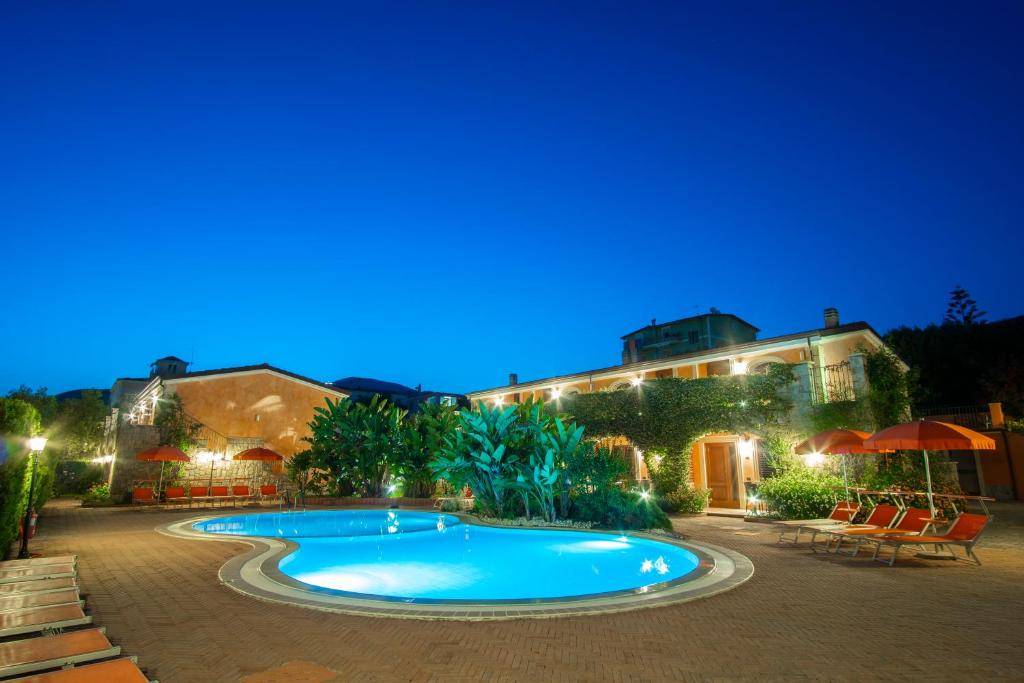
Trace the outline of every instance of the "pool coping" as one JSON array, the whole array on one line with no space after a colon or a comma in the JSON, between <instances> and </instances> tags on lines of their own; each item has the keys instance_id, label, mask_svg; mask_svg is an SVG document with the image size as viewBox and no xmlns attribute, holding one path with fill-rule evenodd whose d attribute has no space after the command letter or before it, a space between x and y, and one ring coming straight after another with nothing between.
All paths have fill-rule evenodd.
<instances>
[{"instance_id":1,"label":"pool coping","mask_svg":"<svg viewBox=\"0 0 1024 683\"><path fill-rule=\"evenodd\" d=\"M741 585L753 576L754 568L749 559L736 552L716 545L685 540L676 536L634 531L618 532L609 530L548 526L513 527L485 522L470 513L445 513L470 524L507 529L612 534L664 542L694 552L700 559L700 576L673 580L654 590L639 589L559 599L471 602L408 601L394 598L355 597L340 591L317 589L285 575L278 568L278 562L299 547L295 542L285 539L200 532L191 528L195 523L223 517L257 513L231 511L218 514L208 514L159 526L154 530L165 535L192 540L249 544L251 549L228 560L218 571L219 580L232 590L261 600L350 615L415 619L473 621L580 616L620 612L684 603L718 594ZM430 512L422 510L406 510L410 512ZM367 508L378 512L382 508Z\"/></svg>"}]
</instances>

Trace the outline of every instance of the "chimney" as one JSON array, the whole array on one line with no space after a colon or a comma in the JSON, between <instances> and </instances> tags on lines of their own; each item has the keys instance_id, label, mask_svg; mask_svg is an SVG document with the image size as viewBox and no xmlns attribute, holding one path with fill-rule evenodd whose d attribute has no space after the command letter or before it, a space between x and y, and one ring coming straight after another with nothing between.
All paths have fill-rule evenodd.
<instances>
[{"instance_id":1,"label":"chimney","mask_svg":"<svg viewBox=\"0 0 1024 683\"><path fill-rule=\"evenodd\" d=\"M509 373L508 385L511 386L518 384L518 373Z\"/></svg>"},{"instance_id":2,"label":"chimney","mask_svg":"<svg viewBox=\"0 0 1024 683\"><path fill-rule=\"evenodd\" d=\"M824 323L826 329L834 328L838 327L840 323L838 309L830 307L824 309Z\"/></svg>"}]
</instances>

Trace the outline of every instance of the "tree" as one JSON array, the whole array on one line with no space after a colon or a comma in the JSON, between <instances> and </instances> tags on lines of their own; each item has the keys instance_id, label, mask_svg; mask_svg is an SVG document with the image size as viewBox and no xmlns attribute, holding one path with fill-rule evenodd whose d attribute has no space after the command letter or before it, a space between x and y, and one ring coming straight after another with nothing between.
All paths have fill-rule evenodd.
<instances>
[{"instance_id":1,"label":"tree","mask_svg":"<svg viewBox=\"0 0 1024 683\"><path fill-rule=\"evenodd\" d=\"M17 389L8 391L7 398L20 400L30 404L36 408L43 429L48 428L57 416L58 406L56 397L48 394L47 388L43 387L34 390L26 385L21 385Z\"/></svg>"},{"instance_id":2,"label":"tree","mask_svg":"<svg viewBox=\"0 0 1024 683\"><path fill-rule=\"evenodd\" d=\"M403 482L403 494L412 497L430 497L434 488L434 480L430 462L443 447L445 436L454 431L458 424L458 416L454 407L437 404L423 403L418 413L407 417L403 425L402 454L398 469Z\"/></svg>"},{"instance_id":3,"label":"tree","mask_svg":"<svg viewBox=\"0 0 1024 683\"><path fill-rule=\"evenodd\" d=\"M65 400L59 405L52 429L53 439L65 458L72 459L83 458L97 454L104 438L104 420L110 412L100 392L95 390L82 391L82 398Z\"/></svg>"},{"instance_id":4,"label":"tree","mask_svg":"<svg viewBox=\"0 0 1024 683\"><path fill-rule=\"evenodd\" d=\"M962 286L957 285L950 294L950 298L944 320L945 324L962 325L970 325L987 322L984 319L986 312L978 308L977 303Z\"/></svg>"},{"instance_id":5,"label":"tree","mask_svg":"<svg viewBox=\"0 0 1024 683\"><path fill-rule=\"evenodd\" d=\"M311 482L315 469L315 457L313 452L308 449L295 454L288 462L286 467L289 478L298 488L299 497L303 506L305 505L305 498L307 489Z\"/></svg>"},{"instance_id":6,"label":"tree","mask_svg":"<svg viewBox=\"0 0 1024 683\"><path fill-rule=\"evenodd\" d=\"M159 440L159 445L174 447L186 452L197 444L197 437L202 427L199 423L192 419L185 411L180 397L175 394L161 399L158 404L153 424L158 428Z\"/></svg>"}]
</instances>

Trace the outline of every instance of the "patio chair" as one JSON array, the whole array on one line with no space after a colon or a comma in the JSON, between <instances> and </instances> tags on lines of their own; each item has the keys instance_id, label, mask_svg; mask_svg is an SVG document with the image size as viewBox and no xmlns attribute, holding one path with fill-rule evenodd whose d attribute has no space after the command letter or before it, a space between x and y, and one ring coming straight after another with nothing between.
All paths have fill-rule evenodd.
<instances>
[{"instance_id":1,"label":"patio chair","mask_svg":"<svg viewBox=\"0 0 1024 683\"><path fill-rule=\"evenodd\" d=\"M228 486L219 485L217 486L212 486L210 496L212 502L233 502L233 498L230 493Z\"/></svg>"},{"instance_id":2,"label":"patio chair","mask_svg":"<svg viewBox=\"0 0 1024 683\"><path fill-rule=\"evenodd\" d=\"M59 591L22 593L10 595L0 595L0 612L15 611L37 607L81 603L80 597L77 588L70 588Z\"/></svg>"},{"instance_id":3,"label":"patio chair","mask_svg":"<svg viewBox=\"0 0 1024 683\"><path fill-rule=\"evenodd\" d=\"M0 598L15 595L34 593L43 593L64 590L78 587L74 577L62 577L51 579L34 579L30 578L23 580L4 583L0 582Z\"/></svg>"},{"instance_id":4,"label":"patio chair","mask_svg":"<svg viewBox=\"0 0 1024 683\"><path fill-rule=\"evenodd\" d=\"M59 564L77 564L77 555L60 555L62 556L39 557L24 559L19 559L4 561L0 561L0 571L10 569L24 567L32 567Z\"/></svg>"},{"instance_id":5,"label":"patio chair","mask_svg":"<svg viewBox=\"0 0 1024 683\"><path fill-rule=\"evenodd\" d=\"M781 527L778 543L784 542L797 543L801 532L805 530L812 530L819 527L828 527L837 528L850 523L860 508L860 503L847 501L840 501L835 505L827 518L796 520L788 520L775 522ZM792 539L786 538L787 533L792 533Z\"/></svg>"},{"instance_id":6,"label":"patio chair","mask_svg":"<svg viewBox=\"0 0 1024 683\"><path fill-rule=\"evenodd\" d=\"M92 623L92 617L85 614L81 606L77 604L36 608L0 613L0 638L31 633L35 633L52 629L59 629L88 624Z\"/></svg>"},{"instance_id":7,"label":"patio chair","mask_svg":"<svg viewBox=\"0 0 1024 683\"><path fill-rule=\"evenodd\" d=\"M991 518L986 515L967 513L961 513L945 533L934 535L886 535L871 539L876 545L873 559L893 566L899 551L904 545L921 546L933 546L937 552L948 552L941 558L972 561L977 565L981 564L973 549ZM892 553L888 560L878 557L883 546L892 546ZM961 547L964 551L964 557L960 558L952 551L952 547Z\"/></svg>"},{"instance_id":8,"label":"patio chair","mask_svg":"<svg viewBox=\"0 0 1024 683\"><path fill-rule=\"evenodd\" d=\"M810 548L816 552L820 548L827 551L835 537L845 531L860 530L883 530L893 525L900 516L901 509L895 505L879 504L874 506L868 516L863 523L851 524L838 529L827 527L816 527L811 531ZM817 542L818 534L823 534L825 538L824 543Z\"/></svg>"},{"instance_id":9,"label":"patio chair","mask_svg":"<svg viewBox=\"0 0 1024 683\"><path fill-rule=\"evenodd\" d=\"M212 502L212 498L210 492L210 488L206 486L190 486L189 493L190 501L195 503L204 502Z\"/></svg>"},{"instance_id":10,"label":"patio chair","mask_svg":"<svg viewBox=\"0 0 1024 683\"><path fill-rule=\"evenodd\" d=\"M158 502L155 494L154 488L150 487L134 487L132 491L132 503L138 505L151 504L155 504Z\"/></svg>"},{"instance_id":11,"label":"patio chair","mask_svg":"<svg viewBox=\"0 0 1024 683\"><path fill-rule=\"evenodd\" d=\"M261 502L266 501L272 501L283 502L283 495L280 493L276 484L265 484L260 486L260 498Z\"/></svg>"},{"instance_id":12,"label":"patio chair","mask_svg":"<svg viewBox=\"0 0 1024 683\"><path fill-rule=\"evenodd\" d=\"M930 524L930 510L917 508L907 508L896 524L886 528L867 529L863 528L850 528L831 531L829 542L835 541L835 546L832 552L854 556L858 554L862 544L877 536L898 534L905 535L922 534ZM844 543L852 543L853 547L849 553L842 553L841 549ZM828 543L825 550L829 549Z\"/></svg>"},{"instance_id":13,"label":"patio chair","mask_svg":"<svg viewBox=\"0 0 1024 683\"><path fill-rule=\"evenodd\" d=\"M69 632L56 635L31 638L0 643L0 678L54 669L71 667L77 664L120 656L121 648L110 643L103 628L97 628Z\"/></svg>"},{"instance_id":14,"label":"patio chair","mask_svg":"<svg viewBox=\"0 0 1024 683\"><path fill-rule=\"evenodd\" d=\"M19 582L30 580L38 580L67 577L74 577L76 573L75 565L71 563L36 566L29 566L0 570L0 584Z\"/></svg>"},{"instance_id":15,"label":"patio chair","mask_svg":"<svg viewBox=\"0 0 1024 683\"><path fill-rule=\"evenodd\" d=\"M250 502L254 499L254 496L248 485L233 485L231 488L231 493L232 497L235 501Z\"/></svg>"},{"instance_id":16,"label":"patio chair","mask_svg":"<svg viewBox=\"0 0 1024 683\"><path fill-rule=\"evenodd\" d=\"M138 668L134 657L114 659L104 662L89 664L83 666L24 677L10 680L5 683L151 683L149 678Z\"/></svg>"},{"instance_id":17,"label":"patio chair","mask_svg":"<svg viewBox=\"0 0 1024 683\"><path fill-rule=\"evenodd\" d=\"M185 487L179 486L175 486L166 488L164 498L165 503L170 504L191 504L191 500L186 491Z\"/></svg>"}]
</instances>

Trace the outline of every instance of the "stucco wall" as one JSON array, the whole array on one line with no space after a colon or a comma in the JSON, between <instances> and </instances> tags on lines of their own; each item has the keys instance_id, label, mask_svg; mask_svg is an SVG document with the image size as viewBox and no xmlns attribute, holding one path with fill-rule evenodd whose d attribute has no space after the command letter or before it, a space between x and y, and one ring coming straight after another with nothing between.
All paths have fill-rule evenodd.
<instances>
[{"instance_id":1,"label":"stucco wall","mask_svg":"<svg viewBox=\"0 0 1024 683\"><path fill-rule=\"evenodd\" d=\"M315 407L323 406L326 398L336 400L340 397L330 392L268 372L260 371L178 381L172 380L164 382L168 392L180 395L186 412L216 431L230 438L246 437L263 439L265 446L287 457L306 448L302 438L310 435L307 424L313 416Z\"/></svg>"}]
</instances>

